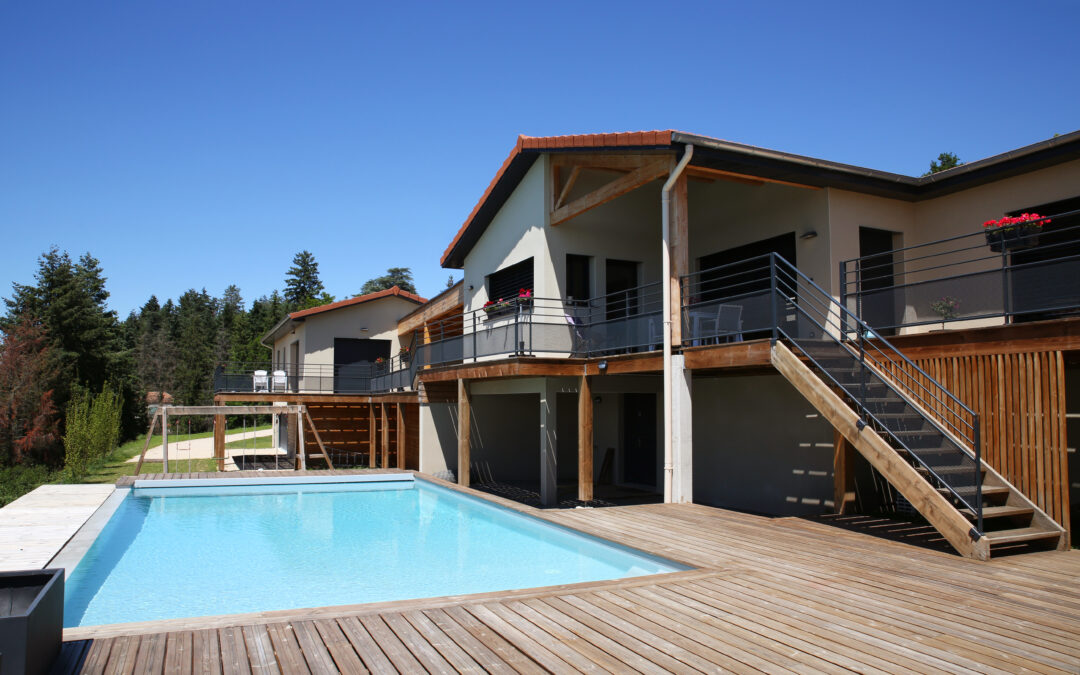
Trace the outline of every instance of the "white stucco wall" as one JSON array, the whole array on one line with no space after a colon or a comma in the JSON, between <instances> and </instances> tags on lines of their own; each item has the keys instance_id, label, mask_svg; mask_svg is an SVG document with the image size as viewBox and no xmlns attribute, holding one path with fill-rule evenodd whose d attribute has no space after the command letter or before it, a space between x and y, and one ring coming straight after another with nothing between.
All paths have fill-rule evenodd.
<instances>
[{"instance_id":1,"label":"white stucco wall","mask_svg":"<svg viewBox=\"0 0 1080 675\"><path fill-rule=\"evenodd\" d=\"M397 322L403 316L416 309L417 304L396 296L389 296L380 299L308 316L303 321L296 324L294 329L280 338L275 342L274 350L285 349L285 359L289 359L287 348L294 341L299 340L303 365L334 365L333 347L335 338L378 339L391 341L391 355L396 355L400 348L397 331ZM366 333L361 328L368 328Z\"/></svg>"}]
</instances>

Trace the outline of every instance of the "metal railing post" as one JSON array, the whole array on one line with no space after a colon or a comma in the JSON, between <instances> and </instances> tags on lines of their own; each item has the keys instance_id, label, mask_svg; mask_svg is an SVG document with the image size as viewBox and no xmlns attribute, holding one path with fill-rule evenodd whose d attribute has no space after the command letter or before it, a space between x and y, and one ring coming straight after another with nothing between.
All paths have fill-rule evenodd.
<instances>
[{"instance_id":1,"label":"metal railing post","mask_svg":"<svg viewBox=\"0 0 1080 675\"><path fill-rule=\"evenodd\" d=\"M976 474L975 491L975 501L974 505L976 510L977 529L980 535L984 532L983 527L983 512L982 491L983 477L981 465L981 435L979 419L979 414L973 415L973 442L975 454L975 470Z\"/></svg>"},{"instance_id":2,"label":"metal railing post","mask_svg":"<svg viewBox=\"0 0 1080 675\"><path fill-rule=\"evenodd\" d=\"M476 327L476 320L477 316L474 311L471 318L472 324L472 328L471 332L472 336L472 358L475 363L477 359Z\"/></svg>"},{"instance_id":3,"label":"metal railing post","mask_svg":"<svg viewBox=\"0 0 1080 675\"><path fill-rule=\"evenodd\" d=\"M842 261L839 263L840 295L840 303L842 308L846 308L847 292L846 265L847 261ZM846 322L843 311L839 312L840 335L841 341L845 340L847 335Z\"/></svg>"},{"instance_id":4,"label":"metal railing post","mask_svg":"<svg viewBox=\"0 0 1080 675\"><path fill-rule=\"evenodd\" d=\"M1002 270L1003 305L1004 321L1007 324L1011 323L1011 276L1009 267L1008 250L1003 241L1001 246Z\"/></svg>"},{"instance_id":5,"label":"metal railing post","mask_svg":"<svg viewBox=\"0 0 1080 675\"><path fill-rule=\"evenodd\" d=\"M778 339L779 329L779 319L777 291L777 277L776 254L772 253L770 256L770 291L771 299L772 331L771 344L775 346Z\"/></svg>"}]
</instances>

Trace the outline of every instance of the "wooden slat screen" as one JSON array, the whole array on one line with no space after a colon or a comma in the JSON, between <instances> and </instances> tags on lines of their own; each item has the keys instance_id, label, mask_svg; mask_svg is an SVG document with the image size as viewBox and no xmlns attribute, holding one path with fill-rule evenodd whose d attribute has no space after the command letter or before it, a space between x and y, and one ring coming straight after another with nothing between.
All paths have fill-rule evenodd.
<instances>
[{"instance_id":1,"label":"wooden slat screen","mask_svg":"<svg viewBox=\"0 0 1080 675\"><path fill-rule=\"evenodd\" d=\"M1064 359L1061 350L1004 354L911 357L913 362L979 415L983 459L1063 527L1069 529L1069 485L1066 442L1066 423Z\"/></svg>"}]
</instances>

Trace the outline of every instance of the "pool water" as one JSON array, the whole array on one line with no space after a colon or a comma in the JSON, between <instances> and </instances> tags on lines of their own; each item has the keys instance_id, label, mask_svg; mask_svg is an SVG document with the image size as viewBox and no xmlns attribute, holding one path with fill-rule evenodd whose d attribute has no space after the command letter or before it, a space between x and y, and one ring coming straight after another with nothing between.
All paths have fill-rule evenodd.
<instances>
[{"instance_id":1,"label":"pool water","mask_svg":"<svg viewBox=\"0 0 1080 675\"><path fill-rule=\"evenodd\" d=\"M637 576L687 569L680 565L565 529L410 476L394 482L139 488L132 489L65 583L65 627L362 603L534 587Z\"/></svg>"}]
</instances>

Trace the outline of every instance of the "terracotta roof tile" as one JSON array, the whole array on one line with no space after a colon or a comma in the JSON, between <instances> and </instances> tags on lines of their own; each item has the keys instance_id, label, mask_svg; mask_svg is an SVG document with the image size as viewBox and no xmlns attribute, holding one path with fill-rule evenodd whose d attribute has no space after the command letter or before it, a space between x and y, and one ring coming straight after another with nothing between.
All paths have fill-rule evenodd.
<instances>
[{"instance_id":1,"label":"terracotta roof tile","mask_svg":"<svg viewBox=\"0 0 1080 675\"><path fill-rule=\"evenodd\" d=\"M555 150L567 148L633 147L638 146L644 147L670 145L674 130L644 131L540 137L519 136L514 148L506 159L456 235L444 252L440 263L445 264L511 164L524 150L533 151Z\"/></svg>"},{"instance_id":2,"label":"terracotta roof tile","mask_svg":"<svg viewBox=\"0 0 1080 675\"><path fill-rule=\"evenodd\" d=\"M401 289L395 285L389 289L311 308L295 312L289 314L289 318L296 319L305 317L350 306L364 303L386 297L395 296L421 304L427 303L427 299Z\"/></svg>"}]
</instances>

